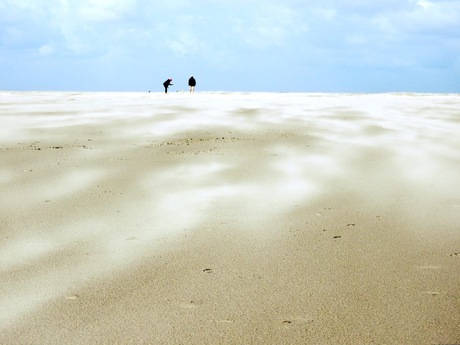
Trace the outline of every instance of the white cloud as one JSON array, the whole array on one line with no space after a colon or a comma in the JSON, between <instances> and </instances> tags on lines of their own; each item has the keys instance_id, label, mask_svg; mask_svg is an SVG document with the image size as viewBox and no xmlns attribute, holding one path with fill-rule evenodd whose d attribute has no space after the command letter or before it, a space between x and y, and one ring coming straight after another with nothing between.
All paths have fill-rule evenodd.
<instances>
[{"instance_id":1,"label":"white cloud","mask_svg":"<svg viewBox=\"0 0 460 345\"><path fill-rule=\"evenodd\" d=\"M293 38L298 37L308 31L308 24L303 17L291 8L285 5L278 5L269 3L262 6L248 9L252 13L249 15L234 16L228 25L237 36L241 42L252 48L260 49L273 48L281 48Z\"/></svg>"},{"instance_id":2,"label":"white cloud","mask_svg":"<svg viewBox=\"0 0 460 345\"><path fill-rule=\"evenodd\" d=\"M100 22L119 20L126 16L128 14L133 12L137 3L133 0L82 0L77 2L78 10L78 17L82 20Z\"/></svg>"},{"instance_id":3,"label":"white cloud","mask_svg":"<svg viewBox=\"0 0 460 345\"><path fill-rule=\"evenodd\" d=\"M453 2L443 1L437 2L420 1L418 4L418 8L411 12L408 17L404 29L410 32L418 32L422 34L445 35L460 35L460 1L451 1ZM403 18L400 18L400 22L403 22Z\"/></svg>"},{"instance_id":4,"label":"white cloud","mask_svg":"<svg viewBox=\"0 0 460 345\"><path fill-rule=\"evenodd\" d=\"M53 54L55 50L53 46L51 44L47 44L42 46L39 48L39 54L43 56L53 55L51 54Z\"/></svg>"},{"instance_id":5,"label":"white cloud","mask_svg":"<svg viewBox=\"0 0 460 345\"><path fill-rule=\"evenodd\" d=\"M177 37L173 39L169 46L175 54L183 56L186 55L195 54L206 49L204 46L197 38L192 32L184 31L179 33Z\"/></svg>"},{"instance_id":6,"label":"white cloud","mask_svg":"<svg viewBox=\"0 0 460 345\"><path fill-rule=\"evenodd\" d=\"M433 5L432 4L432 3L428 1L422 0L420 1L418 1L417 4L418 5L423 8L427 8Z\"/></svg>"}]
</instances>

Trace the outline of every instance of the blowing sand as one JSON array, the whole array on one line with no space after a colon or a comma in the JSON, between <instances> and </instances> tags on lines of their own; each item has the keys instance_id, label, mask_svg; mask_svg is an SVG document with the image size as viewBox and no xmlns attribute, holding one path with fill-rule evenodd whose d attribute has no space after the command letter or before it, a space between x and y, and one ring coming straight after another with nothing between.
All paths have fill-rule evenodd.
<instances>
[{"instance_id":1,"label":"blowing sand","mask_svg":"<svg viewBox=\"0 0 460 345\"><path fill-rule=\"evenodd\" d=\"M414 94L349 94L201 93L192 94L130 93L28 93L0 92L0 344L460 344L460 95Z\"/></svg>"}]
</instances>

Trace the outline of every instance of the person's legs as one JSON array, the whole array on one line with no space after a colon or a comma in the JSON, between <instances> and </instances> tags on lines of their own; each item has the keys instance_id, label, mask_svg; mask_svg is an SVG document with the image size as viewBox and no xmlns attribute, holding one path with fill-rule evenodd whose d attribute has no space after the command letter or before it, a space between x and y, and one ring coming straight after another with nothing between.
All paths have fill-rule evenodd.
<instances>
[{"instance_id":1,"label":"person's legs","mask_svg":"<svg viewBox=\"0 0 460 345\"><path fill-rule=\"evenodd\" d=\"M165 85L165 94L167 94L167 89L168 89Z\"/></svg>"}]
</instances>

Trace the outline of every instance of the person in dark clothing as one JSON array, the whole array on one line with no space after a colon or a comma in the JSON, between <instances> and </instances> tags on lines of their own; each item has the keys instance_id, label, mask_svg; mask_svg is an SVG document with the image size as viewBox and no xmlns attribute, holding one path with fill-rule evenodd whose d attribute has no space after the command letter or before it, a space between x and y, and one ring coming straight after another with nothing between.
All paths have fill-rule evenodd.
<instances>
[{"instance_id":1,"label":"person in dark clothing","mask_svg":"<svg viewBox=\"0 0 460 345\"><path fill-rule=\"evenodd\" d=\"M190 93L194 93L194 90L196 85L196 81L194 77L192 76L191 76L188 82L189 87L190 91Z\"/></svg>"},{"instance_id":2,"label":"person in dark clothing","mask_svg":"<svg viewBox=\"0 0 460 345\"><path fill-rule=\"evenodd\" d=\"M174 85L172 83L172 79L170 78L166 80L163 84L163 85L165 89L165 93L167 93L168 88L170 85Z\"/></svg>"}]
</instances>

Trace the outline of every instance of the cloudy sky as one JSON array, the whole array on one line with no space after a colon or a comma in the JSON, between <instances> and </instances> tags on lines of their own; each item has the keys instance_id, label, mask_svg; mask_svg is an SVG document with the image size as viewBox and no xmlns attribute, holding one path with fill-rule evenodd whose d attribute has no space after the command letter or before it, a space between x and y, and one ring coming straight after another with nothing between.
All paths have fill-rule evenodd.
<instances>
[{"instance_id":1,"label":"cloudy sky","mask_svg":"<svg viewBox=\"0 0 460 345\"><path fill-rule=\"evenodd\" d=\"M188 77L192 74L197 78L197 91L282 91L305 92L460 92L460 0L160 0L0 0L0 90L139 91L162 91L162 82L169 77L174 79L172 91L187 89Z\"/></svg>"}]
</instances>

